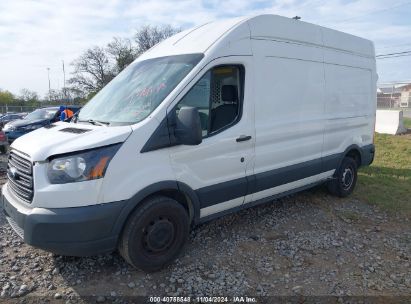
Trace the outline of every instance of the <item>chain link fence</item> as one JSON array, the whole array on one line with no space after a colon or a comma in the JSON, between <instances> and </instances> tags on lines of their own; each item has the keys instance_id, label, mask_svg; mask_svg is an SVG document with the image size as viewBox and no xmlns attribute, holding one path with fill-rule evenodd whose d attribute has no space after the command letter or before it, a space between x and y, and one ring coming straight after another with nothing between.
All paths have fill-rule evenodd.
<instances>
[{"instance_id":1,"label":"chain link fence","mask_svg":"<svg viewBox=\"0 0 411 304\"><path fill-rule=\"evenodd\" d=\"M40 107L38 106L25 106L7 105L3 105L5 106L0 106L0 113L4 114L7 113L28 113L33 111L38 108Z\"/></svg>"},{"instance_id":2,"label":"chain link fence","mask_svg":"<svg viewBox=\"0 0 411 304\"><path fill-rule=\"evenodd\" d=\"M382 109L396 109L411 110L411 83L402 82L404 83L382 83L378 85L377 94L377 108Z\"/></svg>"}]
</instances>

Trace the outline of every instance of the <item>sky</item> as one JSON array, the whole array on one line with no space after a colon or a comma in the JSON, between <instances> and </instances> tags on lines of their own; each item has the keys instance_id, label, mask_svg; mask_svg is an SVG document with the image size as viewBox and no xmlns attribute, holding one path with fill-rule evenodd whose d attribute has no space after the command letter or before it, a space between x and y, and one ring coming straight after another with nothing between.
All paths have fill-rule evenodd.
<instances>
[{"instance_id":1,"label":"sky","mask_svg":"<svg viewBox=\"0 0 411 304\"><path fill-rule=\"evenodd\" d=\"M411 50L411 1L401 0L281 0L274 1L258 0L109 0L99 0L0 0L0 89L8 90L17 95L24 88L35 91L44 96L48 90L48 81L47 68L50 68L51 89L61 89L63 85L62 61L64 60L67 80L72 70L70 63L88 48L96 45L104 46L115 36L131 38L136 30L143 25L160 25L169 24L184 29L214 20L239 16L269 13L290 17L301 16L302 20L353 34L374 41L377 55ZM376 61L380 82L403 81L411 80L411 56L380 60Z\"/></svg>"}]
</instances>

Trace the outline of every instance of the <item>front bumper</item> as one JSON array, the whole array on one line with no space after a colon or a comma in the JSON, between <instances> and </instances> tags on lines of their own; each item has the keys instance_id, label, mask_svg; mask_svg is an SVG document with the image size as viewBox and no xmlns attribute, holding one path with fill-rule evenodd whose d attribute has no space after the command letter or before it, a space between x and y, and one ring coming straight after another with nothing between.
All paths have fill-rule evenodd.
<instances>
[{"instance_id":1,"label":"front bumper","mask_svg":"<svg viewBox=\"0 0 411 304\"><path fill-rule=\"evenodd\" d=\"M7 220L12 227L23 239L25 243L57 254L73 256L88 256L116 250L119 235L123 221L119 221L121 213L127 202L123 201L90 206L69 208L32 208L25 203L21 203L17 200L12 199L11 194L6 196L2 193L0 201L0 206Z\"/></svg>"}]
</instances>

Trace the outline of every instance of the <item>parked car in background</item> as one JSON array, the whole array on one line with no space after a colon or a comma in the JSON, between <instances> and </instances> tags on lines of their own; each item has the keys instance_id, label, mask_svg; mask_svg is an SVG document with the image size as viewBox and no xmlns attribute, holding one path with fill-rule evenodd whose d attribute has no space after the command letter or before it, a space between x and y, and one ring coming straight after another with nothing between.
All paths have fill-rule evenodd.
<instances>
[{"instance_id":1,"label":"parked car in background","mask_svg":"<svg viewBox=\"0 0 411 304\"><path fill-rule=\"evenodd\" d=\"M8 140L10 143L19 137L25 134L37 129L58 121L60 120L60 107L49 107L38 109L30 113L23 119L7 123L3 129L8 138ZM79 106L67 106L67 108L71 110L75 113L78 112L81 107Z\"/></svg>"},{"instance_id":2,"label":"parked car in background","mask_svg":"<svg viewBox=\"0 0 411 304\"><path fill-rule=\"evenodd\" d=\"M6 136L4 131L0 130L0 153L3 154L7 153L9 144L8 143L7 136Z\"/></svg>"},{"instance_id":3,"label":"parked car in background","mask_svg":"<svg viewBox=\"0 0 411 304\"><path fill-rule=\"evenodd\" d=\"M0 117L0 127L4 127L4 125L12 121L22 119L28 114L26 113L7 113Z\"/></svg>"}]
</instances>

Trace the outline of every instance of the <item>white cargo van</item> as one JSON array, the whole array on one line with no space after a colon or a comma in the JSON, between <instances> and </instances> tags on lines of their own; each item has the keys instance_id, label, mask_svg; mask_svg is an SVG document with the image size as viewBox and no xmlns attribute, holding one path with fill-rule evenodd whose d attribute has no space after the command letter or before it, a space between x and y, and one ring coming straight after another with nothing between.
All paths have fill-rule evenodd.
<instances>
[{"instance_id":1,"label":"white cargo van","mask_svg":"<svg viewBox=\"0 0 411 304\"><path fill-rule=\"evenodd\" d=\"M341 197L351 193L356 183L358 167L371 164L374 156L373 140L376 104L376 69L373 43L358 37L273 14L208 23L177 34L154 47L142 55L88 102L71 123L60 122L32 132L18 139L12 144L8 165L8 182L2 188L3 209L10 224L26 243L58 254L81 256L116 250L132 265L149 271L159 269L177 256L187 238L191 226L216 217L261 203L323 183L328 183L330 191Z\"/></svg>"}]
</instances>

